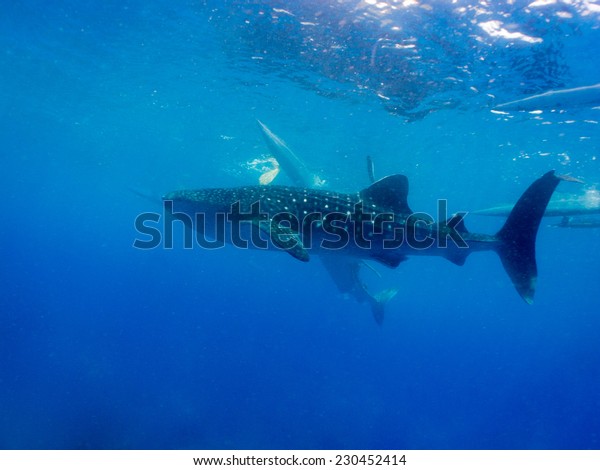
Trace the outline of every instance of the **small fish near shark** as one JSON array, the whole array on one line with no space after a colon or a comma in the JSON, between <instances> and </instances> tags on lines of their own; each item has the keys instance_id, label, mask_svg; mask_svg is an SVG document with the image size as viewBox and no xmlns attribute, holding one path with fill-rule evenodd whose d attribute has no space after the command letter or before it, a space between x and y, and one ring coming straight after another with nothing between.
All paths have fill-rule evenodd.
<instances>
[{"instance_id":1,"label":"small fish near shark","mask_svg":"<svg viewBox=\"0 0 600 470\"><path fill-rule=\"evenodd\" d=\"M320 189L282 186L254 186L172 191L163 196L165 206L169 202L168 216L181 220L196 231L201 238L239 246L240 241L250 242L243 247L282 250L302 262L308 262L313 254L326 256L331 259L335 257L373 260L394 268L411 256L441 256L458 265L463 265L470 252L491 250L496 252L519 295L528 303L532 303L536 287L537 271L535 252L535 241L540 223L552 194L561 180L568 179L550 171L532 183L517 202L502 228L494 236L468 232L463 220L465 212L437 222L422 213L413 213L408 204L408 179L402 175L391 175L381 179L356 194L343 194Z\"/></svg>"}]
</instances>

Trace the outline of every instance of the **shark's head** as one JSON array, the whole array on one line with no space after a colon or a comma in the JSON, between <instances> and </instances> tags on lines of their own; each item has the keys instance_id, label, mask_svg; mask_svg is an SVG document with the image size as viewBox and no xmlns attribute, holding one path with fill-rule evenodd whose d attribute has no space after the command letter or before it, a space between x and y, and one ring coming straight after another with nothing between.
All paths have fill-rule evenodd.
<instances>
[{"instance_id":1,"label":"shark's head","mask_svg":"<svg viewBox=\"0 0 600 470\"><path fill-rule=\"evenodd\" d=\"M226 212L231 203L231 191L226 189L200 189L198 190L181 190L169 192L163 196L163 201L172 201L174 210L190 213L205 212L205 213L218 212Z\"/></svg>"}]
</instances>

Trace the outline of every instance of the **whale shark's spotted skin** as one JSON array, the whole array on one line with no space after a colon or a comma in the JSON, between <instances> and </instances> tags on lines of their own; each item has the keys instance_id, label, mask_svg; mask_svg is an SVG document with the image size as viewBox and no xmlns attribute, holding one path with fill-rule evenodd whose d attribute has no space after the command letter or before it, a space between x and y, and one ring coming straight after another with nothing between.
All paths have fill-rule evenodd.
<instances>
[{"instance_id":1,"label":"whale shark's spotted skin","mask_svg":"<svg viewBox=\"0 0 600 470\"><path fill-rule=\"evenodd\" d=\"M248 211L252 203L260 201L261 211L273 214L284 211L300 215L304 215L313 212L343 212L352 211L355 204L360 201L360 196L356 194L352 195L320 190L272 185L274 186L253 186L228 189L220 188L212 189L184 190L172 192L165 195L163 199L176 201L182 200L204 204L214 207L219 207L223 210L228 210L233 202L240 201L242 210ZM373 204L373 208L377 207Z\"/></svg>"},{"instance_id":2,"label":"whale shark's spotted skin","mask_svg":"<svg viewBox=\"0 0 600 470\"><path fill-rule=\"evenodd\" d=\"M466 229L461 216L433 223L430 216L414 213L407 204L408 180L404 175L392 175L382 179L357 194L347 194L315 189L280 186L259 186L173 191L162 198L173 203L173 209L190 215L205 214L209 220L215 213L231 214L236 206L238 213L245 214L246 219L268 235L272 243L302 261L309 261L308 250L322 251L329 239L348 234L347 243L338 243L331 252L362 258L371 258L391 267L396 267L409 256L419 255L442 256L460 266L472 251L493 250L499 254L503 264L520 295L528 302L532 302L537 274L535 259L535 240L540 222L550 198L561 178L550 172L534 182L518 201L502 229L495 235L474 234ZM292 223L282 227L277 217L284 213L300 222L296 226ZM312 228L310 240L304 237L307 228ZM413 236L406 244L400 237Z\"/></svg>"}]
</instances>

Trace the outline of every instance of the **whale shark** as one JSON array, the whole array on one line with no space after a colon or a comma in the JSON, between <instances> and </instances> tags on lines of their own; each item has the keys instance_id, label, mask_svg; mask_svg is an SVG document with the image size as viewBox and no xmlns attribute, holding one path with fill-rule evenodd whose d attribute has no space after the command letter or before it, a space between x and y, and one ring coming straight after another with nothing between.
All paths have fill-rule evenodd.
<instances>
[{"instance_id":1,"label":"whale shark","mask_svg":"<svg viewBox=\"0 0 600 470\"><path fill-rule=\"evenodd\" d=\"M519 295L528 303L533 303L537 277L535 242L540 223L552 194L563 177L550 171L532 183L518 200L501 229L494 235L472 233L465 227L464 219L465 213L458 213L444 220L435 221L427 214L411 211L408 202L408 178L398 174L382 178L358 193L340 193L319 189L288 186L247 186L232 188L216 188L172 191L162 196L169 218L181 220L198 234L200 240L221 243L229 243L239 247L282 251L303 262L311 261L312 254L324 253L328 256L372 260L394 269L411 256L441 256L458 265L463 265L470 253L490 250L496 252Z\"/></svg>"}]
</instances>

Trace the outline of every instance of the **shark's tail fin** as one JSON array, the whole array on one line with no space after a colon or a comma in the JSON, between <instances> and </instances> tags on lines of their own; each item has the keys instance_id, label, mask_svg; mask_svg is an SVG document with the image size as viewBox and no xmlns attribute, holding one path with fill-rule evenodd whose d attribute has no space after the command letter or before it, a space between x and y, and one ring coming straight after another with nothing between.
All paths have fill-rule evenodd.
<instances>
[{"instance_id":1,"label":"shark's tail fin","mask_svg":"<svg viewBox=\"0 0 600 470\"><path fill-rule=\"evenodd\" d=\"M369 298L372 311L375 320L377 324L382 325L384 318L384 313L385 307L389 301L395 297L399 290L395 288L391 288L380 292L374 296Z\"/></svg>"},{"instance_id":2,"label":"shark's tail fin","mask_svg":"<svg viewBox=\"0 0 600 470\"><path fill-rule=\"evenodd\" d=\"M509 215L507 220L496 236L500 242L497 251L504 267L521 297L528 303L532 304L535 291L537 275L537 270L535 254L535 242L539 226L547 205L555 189L562 178L555 175L554 171L550 171L534 182L529 187L520 198Z\"/></svg>"}]
</instances>

